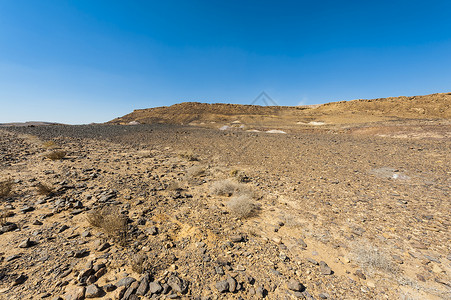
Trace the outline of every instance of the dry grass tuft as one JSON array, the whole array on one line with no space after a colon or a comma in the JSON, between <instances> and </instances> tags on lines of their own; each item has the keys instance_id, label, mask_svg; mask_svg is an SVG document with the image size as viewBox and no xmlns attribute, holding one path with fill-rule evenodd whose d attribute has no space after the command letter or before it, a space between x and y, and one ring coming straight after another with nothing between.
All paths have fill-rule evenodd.
<instances>
[{"instance_id":1,"label":"dry grass tuft","mask_svg":"<svg viewBox=\"0 0 451 300\"><path fill-rule=\"evenodd\" d=\"M395 275L399 273L400 269L388 254L372 245L367 241L361 241L354 244L350 255L353 260L363 269L370 275L378 272L382 272L388 274Z\"/></svg>"},{"instance_id":2,"label":"dry grass tuft","mask_svg":"<svg viewBox=\"0 0 451 300\"><path fill-rule=\"evenodd\" d=\"M124 248L127 244L128 232L127 217L120 213L119 209L115 207L105 207L103 208L95 209L90 212L87 217L89 223L93 226L97 227L101 229L108 235L115 240Z\"/></svg>"},{"instance_id":3,"label":"dry grass tuft","mask_svg":"<svg viewBox=\"0 0 451 300\"><path fill-rule=\"evenodd\" d=\"M0 200L3 200L7 198L11 193L14 183L12 179L7 179L7 180L0 182Z\"/></svg>"},{"instance_id":4,"label":"dry grass tuft","mask_svg":"<svg viewBox=\"0 0 451 300\"><path fill-rule=\"evenodd\" d=\"M55 190L50 186L42 183L38 183L36 186L37 192L39 195L51 196L55 194Z\"/></svg>"},{"instance_id":5,"label":"dry grass tuft","mask_svg":"<svg viewBox=\"0 0 451 300\"><path fill-rule=\"evenodd\" d=\"M210 188L210 192L215 195L222 196L242 195L247 194L252 194L252 193L251 189L247 186L243 184L236 183L230 180L220 180L222 181L217 181L212 184Z\"/></svg>"},{"instance_id":6,"label":"dry grass tuft","mask_svg":"<svg viewBox=\"0 0 451 300\"><path fill-rule=\"evenodd\" d=\"M59 160L63 159L66 155L67 153L64 151L60 150L57 150L50 152L44 156L52 160Z\"/></svg>"},{"instance_id":7,"label":"dry grass tuft","mask_svg":"<svg viewBox=\"0 0 451 300\"><path fill-rule=\"evenodd\" d=\"M226 204L229 209L233 215L239 218L247 218L255 215L257 211L257 206L250 195L239 195L241 196L236 196L231 198Z\"/></svg>"}]
</instances>

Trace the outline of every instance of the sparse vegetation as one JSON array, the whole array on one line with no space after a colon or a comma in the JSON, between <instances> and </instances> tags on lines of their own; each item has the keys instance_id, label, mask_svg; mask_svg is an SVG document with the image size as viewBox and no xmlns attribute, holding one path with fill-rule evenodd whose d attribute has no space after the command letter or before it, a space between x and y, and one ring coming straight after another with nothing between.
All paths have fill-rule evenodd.
<instances>
[{"instance_id":1,"label":"sparse vegetation","mask_svg":"<svg viewBox=\"0 0 451 300\"><path fill-rule=\"evenodd\" d=\"M3 200L10 196L13 186L14 183L12 179L7 179L7 180L0 182L0 200Z\"/></svg>"},{"instance_id":2,"label":"sparse vegetation","mask_svg":"<svg viewBox=\"0 0 451 300\"><path fill-rule=\"evenodd\" d=\"M352 248L353 249L351 256L356 263L369 274L373 274L378 271L393 275L399 273L399 268L394 262L388 254L372 245L367 241L360 241L359 243L355 243Z\"/></svg>"},{"instance_id":3,"label":"sparse vegetation","mask_svg":"<svg viewBox=\"0 0 451 300\"><path fill-rule=\"evenodd\" d=\"M222 181L217 181L212 184L210 188L211 193L215 195L223 196L242 195L246 194L250 194L252 193L251 189L247 186L243 184L236 183L230 180L220 180Z\"/></svg>"},{"instance_id":4,"label":"sparse vegetation","mask_svg":"<svg viewBox=\"0 0 451 300\"><path fill-rule=\"evenodd\" d=\"M128 232L127 217L120 212L118 208L114 207L105 207L92 210L87 217L90 224L101 229L108 235L115 240L124 248L127 244Z\"/></svg>"},{"instance_id":5,"label":"sparse vegetation","mask_svg":"<svg viewBox=\"0 0 451 300\"><path fill-rule=\"evenodd\" d=\"M252 216L256 213L257 209L257 207L253 200L251 196L247 195L239 195L241 196L236 196L231 198L226 204L229 209L233 215L239 218L247 218Z\"/></svg>"},{"instance_id":6,"label":"sparse vegetation","mask_svg":"<svg viewBox=\"0 0 451 300\"><path fill-rule=\"evenodd\" d=\"M55 194L55 190L50 186L42 183L38 183L36 186L37 192L39 195L50 196L54 195Z\"/></svg>"},{"instance_id":7,"label":"sparse vegetation","mask_svg":"<svg viewBox=\"0 0 451 300\"><path fill-rule=\"evenodd\" d=\"M56 151L51 151L44 156L52 160L59 160L63 159L66 155L67 153L65 151L59 150L54 150Z\"/></svg>"}]
</instances>

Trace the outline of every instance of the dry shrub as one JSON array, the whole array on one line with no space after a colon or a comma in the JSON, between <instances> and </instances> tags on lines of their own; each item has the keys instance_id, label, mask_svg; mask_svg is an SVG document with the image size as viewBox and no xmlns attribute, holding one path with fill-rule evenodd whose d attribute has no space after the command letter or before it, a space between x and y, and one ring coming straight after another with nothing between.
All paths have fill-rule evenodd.
<instances>
[{"instance_id":1,"label":"dry shrub","mask_svg":"<svg viewBox=\"0 0 451 300\"><path fill-rule=\"evenodd\" d=\"M53 149L57 147L58 147L56 143L53 141L47 141L43 143L42 146L47 149Z\"/></svg>"},{"instance_id":2,"label":"dry shrub","mask_svg":"<svg viewBox=\"0 0 451 300\"><path fill-rule=\"evenodd\" d=\"M52 160L59 160L63 159L66 155L67 153L64 151L60 150L57 150L50 152L44 156Z\"/></svg>"},{"instance_id":3,"label":"dry shrub","mask_svg":"<svg viewBox=\"0 0 451 300\"><path fill-rule=\"evenodd\" d=\"M128 231L127 218L125 215L121 214L118 208L114 207L105 207L103 208L95 209L90 212L87 217L89 223L93 226L97 227L101 229L109 236L117 241L121 246L125 247L127 244Z\"/></svg>"},{"instance_id":4,"label":"dry shrub","mask_svg":"<svg viewBox=\"0 0 451 300\"><path fill-rule=\"evenodd\" d=\"M247 218L253 216L257 211L257 206L250 195L239 195L241 196L236 196L231 198L226 204L229 209L233 215L239 218Z\"/></svg>"},{"instance_id":5,"label":"dry shrub","mask_svg":"<svg viewBox=\"0 0 451 300\"><path fill-rule=\"evenodd\" d=\"M38 183L36 186L37 192L40 195L51 196L55 194L55 193L54 189L50 186L42 183Z\"/></svg>"},{"instance_id":6,"label":"dry shrub","mask_svg":"<svg viewBox=\"0 0 451 300\"><path fill-rule=\"evenodd\" d=\"M187 174L186 172L187 177L197 177L205 174L206 171L204 167L203 166L195 165L197 166L193 166L187 169Z\"/></svg>"},{"instance_id":7,"label":"dry shrub","mask_svg":"<svg viewBox=\"0 0 451 300\"><path fill-rule=\"evenodd\" d=\"M145 271L149 269L149 263L148 258L146 255L142 254L134 254L131 259L131 267L133 271L139 274L141 274L145 272Z\"/></svg>"},{"instance_id":8,"label":"dry shrub","mask_svg":"<svg viewBox=\"0 0 451 300\"><path fill-rule=\"evenodd\" d=\"M212 184L210 188L211 193L215 195L224 196L241 195L248 194L252 194L252 193L251 189L247 186L243 184L236 183L230 180L220 180L222 181L217 181Z\"/></svg>"},{"instance_id":9,"label":"dry shrub","mask_svg":"<svg viewBox=\"0 0 451 300\"><path fill-rule=\"evenodd\" d=\"M399 268L389 255L385 252L370 244L370 241L362 240L352 246L352 250L350 256L361 268L371 275L379 271L388 274L394 275L400 272Z\"/></svg>"},{"instance_id":10,"label":"dry shrub","mask_svg":"<svg viewBox=\"0 0 451 300\"><path fill-rule=\"evenodd\" d=\"M7 198L11 193L14 183L12 179L7 179L7 180L0 182L0 200L3 200Z\"/></svg>"}]
</instances>

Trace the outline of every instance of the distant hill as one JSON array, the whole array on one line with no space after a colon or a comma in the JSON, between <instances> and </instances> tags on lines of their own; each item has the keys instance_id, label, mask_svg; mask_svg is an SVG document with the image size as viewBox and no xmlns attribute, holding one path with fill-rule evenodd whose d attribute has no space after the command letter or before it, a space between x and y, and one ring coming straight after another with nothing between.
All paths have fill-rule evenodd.
<instances>
[{"instance_id":1,"label":"distant hill","mask_svg":"<svg viewBox=\"0 0 451 300\"><path fill-rule=\"evenodd\" d=\"M312 122L317 125L322 122L330 124L362 123L406 119L451 119L451 93L442 93L422 96L379 98L381 99L343 101L311 106L269 106L226 104L210 104L194 102L188 102L177 104L167 107L160 107L136 110L122 117L117 118L107 123L114 124L153 124L157 123L202 125L210 126L217 123L221 124L228 123L267 126L280 125L277 127L290 126L297 124L308 124Z\"/></svg>"}]
</instances>

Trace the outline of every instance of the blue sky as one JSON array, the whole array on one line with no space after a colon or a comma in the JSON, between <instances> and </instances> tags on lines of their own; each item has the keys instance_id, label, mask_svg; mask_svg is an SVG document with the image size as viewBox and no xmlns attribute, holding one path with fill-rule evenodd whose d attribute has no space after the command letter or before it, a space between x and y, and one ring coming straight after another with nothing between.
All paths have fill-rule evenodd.
<instances>
[{"instance_id":1,"label":"blue sky","mask_svg":"<svg viewBox=\"0 0 451 300\"><path fill-rule=\"evenodd\" d=\"M49 0L0 0L0 122L36 120L75 124L107 121L136 109L167 105L187 101L240 103L249 105L260 92L265 91L280 105L314 104L353 99L425 94L451 91L451 1L384 1L264 1L196 1L119 1L81 0L77 1Z\"/></svg>"}]
</instances>

